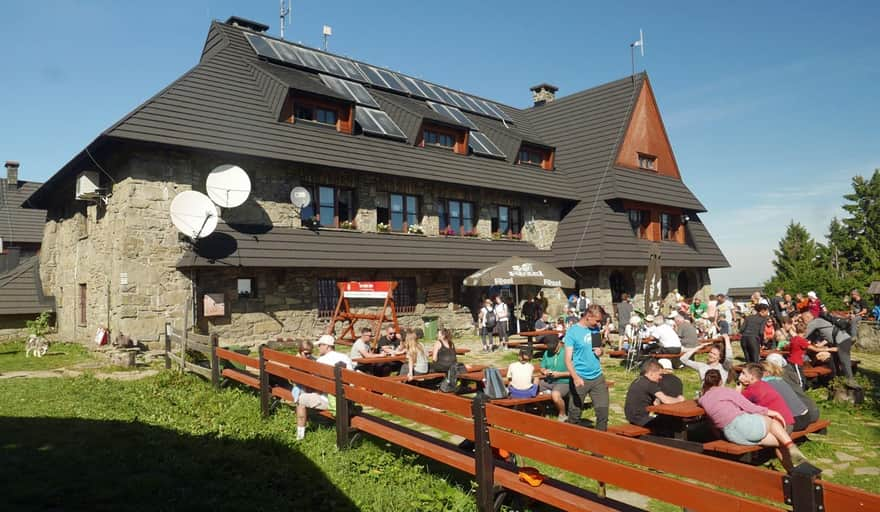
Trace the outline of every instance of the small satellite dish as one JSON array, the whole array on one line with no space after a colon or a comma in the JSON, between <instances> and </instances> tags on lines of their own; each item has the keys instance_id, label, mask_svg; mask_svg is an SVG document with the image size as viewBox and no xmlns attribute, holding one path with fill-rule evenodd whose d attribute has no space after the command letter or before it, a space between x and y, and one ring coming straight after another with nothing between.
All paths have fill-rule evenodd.
<instances>
[{"instance_id":1,"label":"small satellite dish","mask_svg":"<svg viewBox=\"0 0 880 512\"><path fill-rule=\"evenodd\" d=\"M224 164L215 168L209 173L206 183L206 191L211 200L219 206L227 208L231 208L239 206L247 200L251 190L251 182L246 172L241 168L237 166L228 164Z\"/></svg>"},{"instance_id":2,"label":"small satellite dish","mask_svg":"<svg viewBox=\"0 0 880 512\"><path fill-rule=\"evenodd\" d=\"M217 208L209 197L196 191L184 191L177 195L172 201L170 208L171 219L174 225L180 232L194 240L206 237L215 230L219 219L219 214Z\"/></svg>"},{"instance_id":3,"label":"small satellite dish","mask_svg":"<svg viewBox=\"0 0 880 512\"><path fill-rule=\"evenodd\" d=\"M293 205L298 208L303 208L311 203L311 196L310 192L306 188L299 186L292 188L290 195L290 200Z\"/></svg>"}]
</instances>

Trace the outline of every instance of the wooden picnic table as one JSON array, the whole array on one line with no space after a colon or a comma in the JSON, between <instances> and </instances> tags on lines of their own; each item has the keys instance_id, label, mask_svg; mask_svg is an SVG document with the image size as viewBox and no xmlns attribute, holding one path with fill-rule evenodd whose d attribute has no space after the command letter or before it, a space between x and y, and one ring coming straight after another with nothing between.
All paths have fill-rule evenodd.
<instances>
[{"instance_id":1,"label":"wooden picnic table","mask_svg":"<svg viewBox=\"0 0 880 512\"><path fill-rule=\"evenodd\" d=\"M647 410L659 416L665 416L673 419L673 424L677 426L674 433L674 438L683 441L692 441L689 437L690 427L702 422L705 416L705 410L697 404L696 400L684 400L686 401L670 404L661 404L648 406Z\"/></svg>"},{"instance_id":2,"label":"wooden picnic table","mask_svg":"<svg viewBox=\"0 0 880 512\"><path fill-rule=\"evenodd\" d=\"M565 331L560 331L551 328L550 329L527 331L518 332L517 335L526 337L527 341L526 343L530 351L530 352L535 350L534 336L535 337L543 336L551 334L556 334L560 340L564 337ZM510 341L507 346L511 346ZM546 344L543 349L546 350Z\"/></svg>"},{"instance_id":3,"label":"wooden picnic table","mask_svg":"<svg viewBox=\"0 0 880 512\"><path fill-rule=\"evenodd\" d=\"M406 361L406 357L403 353L399 355L395 355L376 357L369 357L355 358L351 360L358 365L364 365L381 364L395 362L402 362Z\"/></svg>"}]
</instances>

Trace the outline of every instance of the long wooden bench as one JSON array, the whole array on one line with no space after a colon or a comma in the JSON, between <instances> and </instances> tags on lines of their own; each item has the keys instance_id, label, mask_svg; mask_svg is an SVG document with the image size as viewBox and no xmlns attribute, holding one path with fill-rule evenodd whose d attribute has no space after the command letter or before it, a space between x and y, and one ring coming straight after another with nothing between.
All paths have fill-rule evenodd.
<instances>
[{"instance_id":1,"label":"long wooden bench","mask_svg":"<svg viewBox=\"0 0 880 512\"><path fill-rule=\"evenodd\" d=\"M770 448L757 445L744 445L736 444L722 439L709 442L703 444L704 451L735 456L742 456L748 454L769 450ZM828 420L817 420L809 425L803 430L794 432L789 436L794 440L799 440L812 433L824 433L831 422Z\"/></svg>"}]
</instances>

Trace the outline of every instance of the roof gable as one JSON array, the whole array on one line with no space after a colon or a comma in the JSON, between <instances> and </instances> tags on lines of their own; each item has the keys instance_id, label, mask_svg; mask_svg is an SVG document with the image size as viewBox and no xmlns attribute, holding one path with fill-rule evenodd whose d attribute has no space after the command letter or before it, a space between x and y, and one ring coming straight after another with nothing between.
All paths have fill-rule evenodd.
<instances>
[{"instance_id":1,"label":"roof gable","mask_svg":"<svg viewBox=\"0 0 880 512\"><path fill-rule=\"evenodd\" d=\"M23 243L41 243L46 215L46 210L25 208L23 204L27 202L29 197L40 187L40 183L21 181L14 187L9 187L7 179L0 177L0 237L6 243L14 242Z\"/></svg>"},{"instance_id":2,"label":"roof gable","mask_svg":"<svg viewBox=\"0 0 880 512\"><path fill-rule=\"evenodd\" d=\"M615 166L642 172L654 172L659 175L682 179L649 81L646 76L632 111L624 137L620 143L615 162ZM640 168L639 161L639 154L648 155L655 158L655 171L646 171Z\"/></svg>"}]
</instances>

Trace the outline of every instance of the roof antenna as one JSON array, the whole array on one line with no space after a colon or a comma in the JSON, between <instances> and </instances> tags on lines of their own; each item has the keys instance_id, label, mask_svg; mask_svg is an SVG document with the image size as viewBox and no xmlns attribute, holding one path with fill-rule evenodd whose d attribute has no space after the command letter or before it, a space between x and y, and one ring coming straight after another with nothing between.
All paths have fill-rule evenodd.
<instances>
[{"instance_id":1,"label":"roof antenna","mask_svg":"<svg viewBox=\"0 0 880 512\"><path fill-rule=\"evenodd\" d=\"M332 34L332 27L328 25L324 25L323 28L322 35L323 33L323 51L327 52L328 44L328 38L333 35Z\"/></svg>"},{"instance_id":2,"label":"roof antenna","mask_svg":"<svg viewBox=\"0 0 880 512\"><path fill-rule=\"evenodd\" d=\"M290 26L291 10L291 0L288 0L286 8L284 0L279 0L280 4L280 38L284 40L284 32L285 26Z\"/></svg>"},{"instance_id":3,"label":"roof antenna","mask_svg":"<svg viewBox=\"0 0 880 512\"><path fill-rule=\"evenodd\" d=\"M643 32L640 28L640 36L639 40L634 42L630 44L631 52L632 77L636 76L635 75L635 48L637 47L640 49L641 57L644 57L644 41Z\"/></svg>"}]
</instances>

